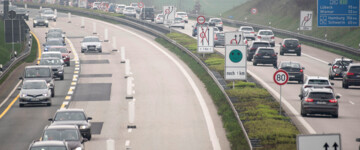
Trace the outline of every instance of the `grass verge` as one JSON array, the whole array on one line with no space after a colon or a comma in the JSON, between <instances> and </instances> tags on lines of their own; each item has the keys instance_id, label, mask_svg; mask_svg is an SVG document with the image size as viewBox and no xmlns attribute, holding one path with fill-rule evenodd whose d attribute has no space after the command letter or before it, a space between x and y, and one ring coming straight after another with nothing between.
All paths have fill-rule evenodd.
<instances>
[{"instance_id":1,"label":"grass verge","mask_svg":"<svg viewBox=\"0 0 360 150\"><path fill-rule=\"evenodd\" d=\"M236 109L245 127L250 138L259 140L262 147L256 148L255 149L277 150L282 149L296 149L296 136L299 132L295 125L291 122L290 118L279 114L278 107L279 109L279 104L265 89L250 82L237 81L235 84L235 88L226 91L231 98ZM175 52L185 62L186 62L205 84L213 98L223 119L223 123L228 135L228 139L231 143L233 149L238 149L239 147L234 146L243 139L232 135L231 133L241 131L241 128L235 128L232 126L240 126L233 124L237 120L232 120L232 125L228 126L229 121L227 118L233 116L232 112L227 103L225 98L219 96L222 94L214 95L217 92L221 92L215 83L211 84L213 81L201 67L201 66L191 59L195 63L190 63L188 59L183 59L179 54L188 56L183 52ZM223 56L216 54L208 54L206 57L202 58L209 68L218 72L223 75L224 69L224 60ZM196 45L196 40L186 35L179 33L171 33L166 35L194 52L197 50L194 47L194 42ZM174 51L178 48L160 38L156 40L171 51ZM228 87L233 87L232 83L228 83ZM218 91L211 91L215 86ZM227 113L222 113L223 110ZM196 68L195 66L200 66Z\"/></svg>"},{"instance_id":2,"label":"grass verge","mask_svg":"<svg viewBox=\"0 0 360 150\"><path fill-rule=\"evenodd\" d=\"M0 20L0 46L0 64L6 64L10 59L10 55L12 51L12 44L6 43L5 40L5 31L4 22L1 17ZM14 44L14 50L19 54L21 53L25 44L23 42L22 44L16 43L18 44Z\"/></svg>"}]
</instances>

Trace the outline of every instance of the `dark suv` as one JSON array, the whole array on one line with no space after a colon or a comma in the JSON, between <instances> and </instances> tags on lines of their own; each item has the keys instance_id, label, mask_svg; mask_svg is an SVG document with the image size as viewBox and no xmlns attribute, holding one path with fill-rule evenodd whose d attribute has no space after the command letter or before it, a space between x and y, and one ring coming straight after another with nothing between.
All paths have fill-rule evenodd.
<instances>
[{"instance_id":1,"label":"dark suv","mask_svg":"<svg viewBox=\"0 0 360 150\"><path fill-rule=\"evenodd\" d=\"M277 66L277 52L276 54L273 48L269 48L259 47L255 53L253 59L253 65L256 66L258 65L256 64L273 64L273 66Z\"/></svg>"},{"instance_id":2,"label":"dark suv","mask_svg":"<svg viewBox=\"0 0 360 150\"><path fill-rule=\"evenodd\" d=\"M343 77L342 86L344 88L348 88L348 87L353 85L358 86L360 86L360 64L350 64L348 68L348 69L347 73L346 71Z\"/></svg>"},{"instance_id":3,"label":"dark suv","mask_svg":"<svg viewBox=\"0 0 360 150\"><path fill-rule=\"evenodd\" d=\"M289 77L289 81L298 81L298 83L303 83L304 81L304 67L301 67L300 63L296 62L286 61L282 61L279 65L280 66L274 68L278 68L284 70L288 73Z\"/></svg>"},{"instance_id":4,"label":"dark suv","mask_svg":"<svg viewBox=\"0 0 360 150\"><path fill-rule=\"evenodd\" d=\"M256 41L252 42L251 46L247 49L248 53L247 51L247 60L250 61L252 60L255 53L258 47L271 47L270 43L266 41Z\"/></svg>"},{"instance_id":5,"label":"dark suv","mask_svg":"<svg viewBox=\"0 0 360 150\"><path fill-rule=\"evenodd\" d=\"M338 117L338 111L339 107L338 103L338 99L340 99L340 96L338 95L335 96L332 89L322 88L311 88L306 91L304 96L301 100L301 114L302 116L306 116L308 114L329 114L336 118Z\"/></svg>"},{"instance_id":6,"label":"dark suv","mask_svg":"<svg viewBox=\"0 0 360 150\"><path fill-rule=\"evenodd\" d=\"M347 72L348 65L349 66L353 61L350 59L340 58L336 58L338 59L335 59L333 63L329 63L328 65L332 67L329 68L329 79L333 80L335 78L341 78L346 74L343 74Z\"/></svg>"},{"instance_id":7,"label":"dark suv","mask_svg":"<svg viewBox=\"0 0 360 150\"><path fill-rule=\"evenodd\" d=\"M301 56L301 45L298 40L299 39L287 38L285 39L284 39L282 43L278 43L280 44L280 55L284 55L284 53L294 53L298 55L296 56Z\"/></svg>"},{"instance_id":8,"label":"dark suv","mask_svg":"<svg viewBox=\"0 0 360 150\"><path fill-rule=\"evenodd\" d=\"M154 21L155 16L154 13L154 8L142 8L140 14L140 18L143 20L149 20Z\"/></svg>"}]
</instances>

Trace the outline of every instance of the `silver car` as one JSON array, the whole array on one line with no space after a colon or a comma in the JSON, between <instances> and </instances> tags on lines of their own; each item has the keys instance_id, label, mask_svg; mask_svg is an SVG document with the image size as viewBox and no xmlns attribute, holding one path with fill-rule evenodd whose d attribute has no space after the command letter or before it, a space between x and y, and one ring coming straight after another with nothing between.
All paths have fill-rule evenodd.
<instances>
[{"instance_id":1,"label":"silver car","mask_svg":"<svg viewBox=\"0 0 360 150\"><path fill-rule=\"evenodd\" d=\"M241 26L238 31L242 31L244 35L245 38L255 40L256 35L254 30L253 27L249 26Z\"/></svg>"},{"instance_id":2,"label":"silver car","mask_svg":"<svg viewBox=\"0 0 360 150\"><path fill-rule=\"evenodd\" d=\"M135 8L130 6L126 6L123 11L123 14L126 16L132 17L136 17L136 12Z\"/></svg>"},{"instance_id":3,"label":"silver car","mask_svg":"<svg viewBox=\"0 0 360 150\"><path fill-rule=\"evenodd\" d=\"M327 77L312 76L308 76L305 81L300 90L300 94L299 96L301 100L304 97L306 90L313 88L327 88L333 90L333 87L334 83L331 83Z\"/></svg>"},{"instance_id":4,"label":"silver car","mask_svg":"<svg viewBox=\"0 0 360 150\"><path fill-rule=\"evenodd\" d=\"M54 20L52 21L56 22L57 16L53 10L49 9L48 10L44 10L43 13L42 11L40 15L43 17L47 18L47 20Z\"/></svg>"},{"instance_id":5,"label":"silver car","mask_svg":"<svg viewBox=\"0 0 360 150\"><path fill-rule=\"evenodd\" d=\"M87 52L90 51L99 51L97 52L102 53L102 46L101 42L97 36L86 36L81 42L81 53Z\"/></svg>"},{"instance_id":6,"label":"silver car","mask_svg":"<svg viewBox=\"0 0 360 150\"><path fill-rule=\"evenodd\" d=\"M257 40L260 41L267 41L271 44L270 45L274 47L275 45L275 38L274 34L272 30L260 30L258 31Z\"/></svg>"},{"instance_id":7,"label":"silver car","mask_svg":"<svg viewBox=\"0 0 360 150\"><path fill-rule=\"evenodd\" d=\"M164 22L164 15L162 14L158 14L155 19L155 23L158 24L163 24Z\"/></svg>"},{"instance_id":8,"label":"silver car","mask_svg":"<svg viewBox=\"0 0 360 150\"><path fill-rule=\"evenodd\" d=\"M209 20L209 24L210 26L213 25L219 29L221 31L223 31L223 23L221 18L210 18Z\"/></svg>"},{"instance_id":9,"label":"silver car","mask_svg":"<svg viewBox=\"0 0 360 150\"><path fill-rule=\"evenodd\" d=\"M178 17L180 18L175 18L174 21L170 26L171 27L179 27L183 29L185 29L185 22L182 18Z\"/></svg>"},{"instance_id":10,"label":"silver car","mask_svg":"<svg viewBox=\"0 0 360 150\"><path fill-rule=\"evenodd\" d=\"M26 104L46 104L47 106L51 106L51 91L45 80L26 80L22 83L24 84L18 89L20 90L19 107L23 107Z\"/></svg>"},{"instance_id":11,"label":"silver car","mask_svg":"<svg viewBox=\"0 0 360 150\"><path fill-rule=\"evenodd\" d=\"M57 28L51 28L51 30L50 28L46 34L49 34L54 32L59 33L61 34L64 40L65 40L65 35L66 33L61 30L63 29Z\"/></svg>"},{"instance_id":12,"label":"silver car","mask_svg":"<svg viewBox=\"0 0 360 150\"><path fill-rule=\"evenodd\" d=\"M61 79L59 80L64 80L64 63L62 59L63 58L54 58L50 57L48 58L44 58L40 59L39 65L41 65L50 66L52 70L54 77L57 77Z\"/></svg>"},{"instance_id":13,"label":"silver car","mask_svg":"<svg viewBox=\"0 0 360 150\"><path fill-rule=\"evenodd\" d=\"M46 41L51 40L58 40L62 41L65 46L65 42L64 38L61 33L57 32L52 32L47 34L46 35Z\"/></svg>"},{"instance_id":14,"label":"silver car","mask_svg":"<svg viewBox=\"0 0 360 150\"><path fill-rule=\"evenodd\" d=\"M23 82L27 81L28 80L45 80L51 91L51 97L54 97L55 95L55 85L52 72L50 66L41 66L36 65L32 66L29 66L25 67L25 70L23 76L22 75L19 79L23 80Z\"/></svg>"}]
</instances>

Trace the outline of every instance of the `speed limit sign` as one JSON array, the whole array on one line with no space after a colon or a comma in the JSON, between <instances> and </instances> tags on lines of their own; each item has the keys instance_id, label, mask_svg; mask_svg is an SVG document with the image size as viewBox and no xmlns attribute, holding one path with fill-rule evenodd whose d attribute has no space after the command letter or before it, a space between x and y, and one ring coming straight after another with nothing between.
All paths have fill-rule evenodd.
<instances>
[{"instance_id":1,"label":"speed limit sign","mask_svg":"<svg viewBox=\"0 0 360 150\"><path fill-rule=\"evenodd\" d=\"M289 78L289 76L287 72L283 70L279 70L275 72L273 78L274 82L279 85L283 85L287 83Z\"/></svg>"}]
</instances>

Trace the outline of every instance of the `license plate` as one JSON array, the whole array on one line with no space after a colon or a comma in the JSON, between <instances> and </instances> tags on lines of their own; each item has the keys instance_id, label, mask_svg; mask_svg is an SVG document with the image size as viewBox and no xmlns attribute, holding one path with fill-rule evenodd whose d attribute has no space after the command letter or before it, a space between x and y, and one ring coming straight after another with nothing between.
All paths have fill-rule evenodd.
<instances>
[{"instance_id":1,"label":"license plate","mask_svg":"<svg viewBox=\"0 0 360 150\"><path fill-rule=\"evenodd\" d=\"M270 56L263 56L263 58L270 58Z\"/></svg>"},{"instance_id":2,"label":"license plate","mask_svg":"<svg viewBox=\"0 0 360 150\"><path fill-rule=\"evenodd\" d=\"M290 52L294 52L296 50L289 50Z\"/></svg>"},{"instance_id":3,"label":"license plate","mask_svg":"<svg viewBox=\"0 0 360 150\"><path fill-rule=\"evenodd\" d=\"M39 99L38 98L34 98L30 101L39 101Z\"/></svg>"},{"instance_id":4,"label":"license plate","mask_svg":"<svg viewBox=\"0 0 360 150\"><path fill-rule=\"evenodd\" d=\"M328 104L325 102L316 102L316 104Z\"/></svg>"},{"instance_id":5,"label":"license plate","mask_svg":"<svg viewBox=\"0 0 360 150\"><path fill-rule=\"evenodd\" d=\"M288 76L291 78L295 78L295 76L293 75Z\"/></svg>"},{"instance_id":6,"label":"license plate","mask_svg":"<svg viewBox=\"0 0 360 150\"><path fill-rule=\"evenodd\" d=\"M360 75L355 76L358 77L360 77Z\"/></svg>"},{"instance_id":7,"label":"license plate","mask_svg":"<svg viewBox=\"0 0 360 150\"><path fill-rule=\"evenodd\" d=\"M261 38L264 40L269 40L269 38Z\"/></svg>"}]
</instances>

